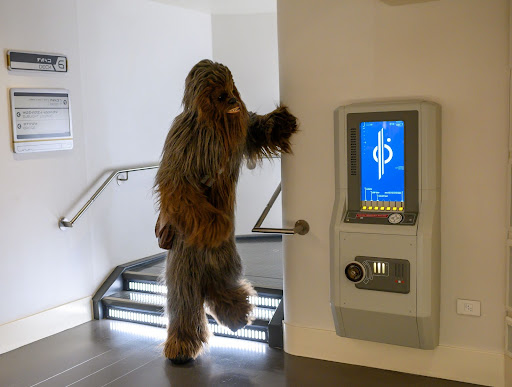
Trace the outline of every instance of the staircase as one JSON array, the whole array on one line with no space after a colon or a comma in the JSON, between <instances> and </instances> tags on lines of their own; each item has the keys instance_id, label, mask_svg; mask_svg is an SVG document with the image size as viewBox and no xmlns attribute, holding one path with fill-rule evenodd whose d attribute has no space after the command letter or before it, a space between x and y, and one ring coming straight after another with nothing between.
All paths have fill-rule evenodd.
<instances>
[{"instance_id":1,"label":"staircase","mask_svg":"<svg viewBox=\"0 0 512 387\"><path fill-rule=\"evenodd\" d=\"M162 275L165 269L166 254L162 253L118 266L93 297L94 318L99 319L104 318L160 327L165 327L168 319L164 316L167 288L162 283ZM207 314L209 329L214 335L267 343L274 348L283 348L282 322L283 318L282 290L259 287L255 287L258 295L249 299L255 306L253 313L254 320L252 324L234 332L225 327L218 324L213 317ZM260 243L255 239L253 247Z\"/></svg>"}]
</instances>

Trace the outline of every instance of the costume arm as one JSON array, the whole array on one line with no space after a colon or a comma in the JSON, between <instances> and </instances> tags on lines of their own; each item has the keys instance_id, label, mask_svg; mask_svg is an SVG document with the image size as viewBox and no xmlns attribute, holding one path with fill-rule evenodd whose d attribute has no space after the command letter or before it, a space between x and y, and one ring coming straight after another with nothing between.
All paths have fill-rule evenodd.
<instances>
[{"instance_id":1,"label":"costume arm","mask_svg":"<svg viewBox=\"0 0 512 387\"><path fill-rule=\"evenodd\" d=\"M291 135L297 131L297 119L284 106L280 106L273 111L265 115L258 115L252 112L249 113L249 126L246 147L246 156L253 161L258 160L264 157L269 157L283 153L291 153L291 145L289 141Z\"/></svg>"}]
</instances>

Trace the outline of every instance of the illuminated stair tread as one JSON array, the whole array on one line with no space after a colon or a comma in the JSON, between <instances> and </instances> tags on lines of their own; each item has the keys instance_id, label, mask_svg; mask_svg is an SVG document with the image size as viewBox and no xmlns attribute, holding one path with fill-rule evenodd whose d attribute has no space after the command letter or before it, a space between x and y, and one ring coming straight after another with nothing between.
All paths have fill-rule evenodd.
<instances>
[{"instance_id":1,"label":"illuminated stair tread","mask_svg":"<svg viewBox=\"0 0 512 387\"><path fill-rule=\"evenodd\" d=\"M94 317L98 319L104 318L127 321L134 323L162 327L166 326L165 308L167 288L163 283L166 261L166 253L162 252L149 257L136 260L116 267L111 274L93 297L93 305ZM282 299L283 295L282 284L282 275L278 272L274 273L276 278L269 278L274 270L267 262L271 260L274 264L282 262L282 236L273 236L256 237L247 236L237 237L236 243L244 263L248 280L253 283L260 283L263 287L254 287L258 294L249 301L256 306L252 316L256 319L249 325L234 333L227 328L218 324L212 316L207 315L211 334L241 339L266 342L273 348L282 348L282 330L283 312ZM261 279L268 279L267 283ZM279 282L279 287L274 285Z\"/></svg>"},{"instance_id":2,"label":"illuminated stair tread","mask_svg":"<svg viewBox=\"0 0 512 387\"><path fill-rule=\"evenodd\" d=\"M123 273L123 277L127 280L133 280L153 282L157 283L160 282L161 277L165 270L165 265L166 261L165 259L155 264L150 264L141 266L128 270Z\"/></svg>"},{"instance_id":3,"label":"illuminated stair tread","mask_svg":"<svg viewBox=\"0 0 512 387\"><path fill-rule=\"evenodd\" d=\"M165 296L127 291L120 291L122 292L115 293L103 298L103 304L108 308L114 308L137 312L163 315L164 311ZM276 308L256 308L254 315L256 318L251 325L267 327L268 323L274 314ZM267 318L259 318L263 315L267 315ZM213 319L214 318L208 315L209 319Z\"/></svg>"}]
</instances>

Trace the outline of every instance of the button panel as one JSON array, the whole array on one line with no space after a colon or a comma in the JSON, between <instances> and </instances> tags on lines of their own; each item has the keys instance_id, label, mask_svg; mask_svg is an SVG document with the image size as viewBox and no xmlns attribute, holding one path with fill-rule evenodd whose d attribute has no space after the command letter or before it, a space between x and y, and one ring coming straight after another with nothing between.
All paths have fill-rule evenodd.
<instances>
[{"instance_id":1,"label":"button panel","mask_svg":"<svg viewBox=\"0 0 512 387\"><path fill-rule=\"evenodd\" d=\"M417 214L415 213L380 212L357 211L348 211L345 217L344 221L345 223L364 224L372 224L395 225L415 225L417 218ZM402 215L402 220L397 223L392 223L389 218L390 216L395 215L392 219L396 219L397 214Z\"/></svg>"},{"instance_id":2,"label":"button panel","mask_svg":"<svg viewBox=\"0 0 512 387\"><path fill-rule=\"evenodd\" d=\"M376 257L358 256L354 259L364 267L365 277L361 282L354 284L357 288L361 289L381 291L406 294L410 292L410 264L409 260Z\"/></svg>"}]
</instances>

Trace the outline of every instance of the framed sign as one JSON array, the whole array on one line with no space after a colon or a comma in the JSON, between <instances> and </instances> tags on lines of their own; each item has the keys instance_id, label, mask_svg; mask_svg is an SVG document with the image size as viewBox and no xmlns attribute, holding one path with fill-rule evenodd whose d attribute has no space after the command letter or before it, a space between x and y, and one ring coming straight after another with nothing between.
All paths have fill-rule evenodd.
<instances>
[{"instance_id":1,"label":"framed sign","mask_svg":"<svg viewBox=\"0 0 512 387\"><path fill-rule=\"evenodd\" d=\"M65 150L69 150L73 148L72 124L69 91L64 89L40 89L12 88L10 92L12 119L13 147L15 153L22 153Z\"/></svg>"},{"instance_id":2,"label":"framed sign","mask_svg":"<svg viewBox=\"0 0 512 387\"><path fill-rule=\"evenodd\" d=\"M52 54L29 52L21 52L10 50L7 53L7 64L8 70L22 70L52 72L67 72L67 57L59 54Z\"/></svg>"}]
</instances>

